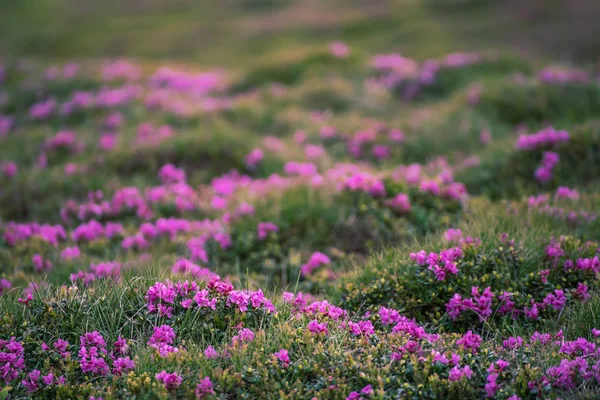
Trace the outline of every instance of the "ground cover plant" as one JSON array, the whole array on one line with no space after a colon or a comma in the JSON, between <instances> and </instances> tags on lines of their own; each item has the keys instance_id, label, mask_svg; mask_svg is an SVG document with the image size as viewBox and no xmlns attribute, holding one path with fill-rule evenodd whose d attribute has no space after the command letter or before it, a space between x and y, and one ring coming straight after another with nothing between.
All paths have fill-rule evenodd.
<instances>
[{"instance_id":1,"label":"ground cover plant","mask_svg":"<svg viewBox=\"0 0 600 400\"><path fill-rule=\"evenodd\" d=\"M163 59L127 57L92 59L84 52L75 58L81 38L65 37L64 59L51 59L29 39L24 49L42 58L25 58L8 39L0 48L8 53L0 62L0 399L44 398L51 399L445 399L593 399L600 393L600 81L591 64L554 62L545 57L527 58L507 50L434 51L435 46L401 53L387 41L397 17L383 17L375 6L369 10L382 25L378 30L353 16L363 7L332 5L349 13L331 16L333 25L349 24L328 42L283 29L280 44L268 46L262 36L251 37L238 60L257 59L231 67L232 54L214 55L223 65L208 67L168 52ZM231 16L254 15L240 21L239 34L258 22L282 30L263 10L297 24L305 2L232 2ZM494 6L485 1L428 2L406 2L407 17L429 25L436 18L452 27L456 16L447 9L481 10ZM115 21L125 25L137 6L149 22L158 11L181 23L190 23L180 10L197 7L176 1L170 6L131 3ZM139 44L133 30L124 50L148 57L153 43ZM220 31L208 21L224 12L206 5L207 33ZM68 12L47 3L44 10L71 18L85 8ZM42 23L22 35L34 39L50 27ZM238 51L228 32L222 39L225 53ZM116 6L108 2L94 11L101 15ZM82 36L96 37L92 26Z\"/></svg>"}]
</instances>

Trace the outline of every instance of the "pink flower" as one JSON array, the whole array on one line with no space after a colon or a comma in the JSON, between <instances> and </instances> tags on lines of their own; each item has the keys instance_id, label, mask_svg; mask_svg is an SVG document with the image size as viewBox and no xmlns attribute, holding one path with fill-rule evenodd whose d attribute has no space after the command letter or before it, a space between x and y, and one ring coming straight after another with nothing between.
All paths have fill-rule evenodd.
<instances>
[{"instance_id":1,"label":"pink flower","mask_svg":"<svg viewBox=\"0 0 600 400\"><path fill-rule=\"evenodd\" d=\"M213 389L213 385L211 381L208 377L204 377L206 378L201 379L199 384L197 385L195 394L196 394L197 399L201 399L208 395L213 394L215 393Z\"/></svg>"},{"instance_id":2,"label":"pink flower","mask_svg":"<svg viewBox=\"0 0 600 400\"><path fill-rule=\"evenodd\" d=\"M506 349L511 350L517 349L523 346L523 339L519 336L516 337L510 337L507 339L503 341L503 345Z\"/></svg>"},{"instance_id":3,"label":"pink flower","mask_svg":"<svg viewBox=\"0 0 600 400\"><path fill-rule=\"evenodd\" d=\"M25 353L24 349L20 342L16 341L15 337L13 337L9 340L0 340L0 356L2 360L2 367L0 367L0 381L2 384L11 382L18 377L21 372L25 369L25 361L24 357Z\"/></svg>"},{"instance_id":4,"label":"pink flower","mask_svg":"<svg viewBox=\"0 0 600 400\"><path fill-rule=\"evenodd\" d=\"M461 368L457 365L456 364L449 372L449 378L448 376L449 381L453 382L461 380L464 377L468 378L466 379L471 379L473 372L469 366L468 365L462 368Z\"/></svg>"},{"instance_id":5,"label":"pink flower","mask_svg":"<svg viewBox=\"0 0 600 400\"><path fill-rule=\"evenodd\" d=\"M164 370L163 370L155 375L155 377L159 382L163 383L167 390L174 390L180 386L182 382L182 378L176 373L168 373Z\"/></svg>"},{"instance_id":6,"label":"pink flower","mask_svg":"<svg viewBox=\"0 0 600 400\"><path fill-rule=\"evenodd\" d=\"M301 144L305 142L307 138L305 131L299 130L295 132L293 138L296 143Z\"/></svg>"},{"instance_id":7,"label":"pink flower","mask_svg":"<svg viewBox=\"0 0 600 400\"><path fill-rule=\"evenodd\" d=\"M548 127L532 135L521 134L516 143L516 148L520 150L532 150L539 147L544 147L560 143L568 142L570 138L568 132L564 131L556 131L553 127Z\"/></svg>"},{"instance_id":8,"label":"pink flower","mask_svg":"<svg viewBox=\"0 0 600 400\"><path fill-rule=\"evenodd\" d=\"M444 234L444 240L447 242L458 242L462 237L462 233L461 229L457 229L449 228Z\"/></svg>"},{"instance_id":9,"label":"pink flower","mask_svg":"<svg viewBox=\"0 0 600 400\"><path fill-rule=\"evenodd\" d=\"M245 158L245 164L250 168L254 168L262 161L264 157L264 153L262 149L258 148L254 148Z\"/></svg>"},{"instance_id":10,"label":"pink flower","mask_svg":"<svg viewBox=\"0 0 600 400\"><path fill-rule=\"evenodd\" d=\"M244 328L239 331L238 335L236 335L232 338L232 342L233 344L248 343L252 342L254 339L255 335L253 331L247 328Z\"/></svg>"},{"instance_id":11,"label":"pink flower","mask_svg":"<svg viewBox=\"0 0 600 400\"><path fill-rule=\"evenodd\" d=\"M313 334L318 335L316 334L324 333L326 336L328 333L327 323L320 323L316 320L311 320L307 326L308 330Z\"/></svg>"},{"instance_id":12,"label":"pink flower","mask_svg":"<svg viewBox=\"0 0 600 400\"><path fill-rule=\"evenodd\" d=\"M319 145L307 144L304 149L305 154L308 159L317 159L325 155L325 150L323 146Z\"/></svg>"},{"instance_id":13,"label":"pink flower","mask_svg":"<svg viewBox=\"0 0 600 400\"><path fill-rule=\"evenodd\" d=\"M161 357L165 357L172 353L176 353L180 350L172 345L176 336L174 330L170 326L166 325L162 325L162 326L154 328L154 333L149 339L147 344L158 351Z\"/></svg>"},{"instance_id":14,"label":"pink flower","mask_svg":"<svg viewBox=\"0 0 600 400\"><path fill-rule=\"evenodd\" d=\"M15 162L11 161L0 164L0 170L3 175L8 178L11 178L15 176L17 172L17 165Z\"/></svg>"},{"instance_id":15,"label":"pink flower","mask_svg":"<svg viewBox=\"0 0 600 400\"><path fill-rule=\"evenodd\" d=\"M496 381L500 374L496 373L490 373L487 377L487 382L484 388L488 397L492 397L495 395L499 388L499 386Z\"/></svg>"},{"instance_id":16,"label":"pink flower","mask_svg":"<svg viewBox=\"0 0 600 400\"><path fill-rule=\"evenodd\" d=\"M405 140L405 135L403 131L399 129L391 129L388 135L389 139L394 142L399 143L403 143Z\"/></svg>"},{"instance_id":17,"label":"pink flower","mask_svg":"<svg viewBox=\"0 0 600 400\"><path fill-rule=\"evenodd\" d=\"M133 360L130 359L130 357L120 357L115 360L113 364L113 374L118 375L122 375L128 371L132 370L135 368L135 364Z\"/></svg>"},{"instance_id":18,"label":"pink flower","mask_svg":"<svg viewBox=\"0 0 600 400\"><path fill-rule=\"evenodd\" d=\"M390 157L390 148L384 145L374 145L372 149L372 153L375 158L379 160L382 160Z\"/></svg>"},{"instance_id":19,"label":"pink flower","mask_svg":"<svg viewBox=\"0 0 600 400\"><path fill-rule=\"evenodd\" d=\"M204 350L204 354L207 359L211 359L218 358L219 354L218 353L214 348L213 346L209 346Z\"/></svg>"},{"instance_id":20,"label":"pink flower","mask_svg":"<svg viewBox=\"0 0 600 400\"><path fill-rule=\"evenodd\" d=\"M171 164L166 164L160 169L159 174L160 179L164 184L185 182L186 176L184 170L177 168Z\"/></svg>"},{"instance_id":21,"label":"pink flower","mask_svg":"<svg viewBox=\"0 0 600 400\"><path fill-rule=\"evenodd\" d=\"M21 381L21 384L27 388L30 393L38 390L39 386L38 386L41 373L39 370L33 370L33 371L29 373L27 379Z\"/></svg>"},{"instance_id":22,"label":"pink flower","mask_svg":"<svg viewBox=\"0 0 600 400\"><path fill-rule=\"evenodd\" d=\"M556 190L555 197L557 199L568 199L574 201L578 200L580 197L579 193L577 190L568 188L569 187L561 186Z\"/></svg>"},{"instance_id":23,"label":"pink flower","mask_svg":"<svg viewBox=\"0 0 600 400\"><path fill-rule=\"evenodd\" d=\"M74 260L80 257L81 253L78 247L77 246L74 246L70 247L66 247L61 253L61 259L69 261Z\"/></svg>"},{"instance_id":24,"label":"pink flower","mask_svg":"<svg viewBox=\"0 0 600 400\"><path fill-rule=\"evenodd\" d=\"M331 262L330 258L326 255L320 252L316 252L311 255L309 260L306 264L302 265L301 270L302 274L306 276L311 275L313 271L323 265L327 265Z\"/></svg>"},{"instance_id":25,"label":"pink flower","mask_svg":"<svg viewBox=\"0 0 600 400\"><path fill-rule=\"evenodd\" d=\"M289 355L287 350L283 349L281 349L281 350L273 354L282 364L282 365L287 366L289 365L290 361Z\"/></svg>"},{"instance_id":26,"label":"pink flower","mask_svg":"<svg viewBox=\"0 0 600 400\"><path fill-rule=\"evenodd\" d=\"M554 292L547 294L542 303L545 306L551 305L554 310L558 311L562 309L565 305L567 300L563 290L557 289Z\"/></svg>"},{"instance_id":27,"label":"pink flower","mask_svg":"<svg viewBox=\"0 0 600 400\"><path fill-rule=\"evenodd\" d=\"M105 151L109 151L116 147L117 142L115 134L108 133L104 133L100 138L98 143L98 147L101 149Z\"/></svg>"},{"instance_id":28,"label":"pink flower","mask_svg":"<svg viewBox=\"0 0 600 400\"><path fill-rule=\"evenodd\" d=\"M490 131L486 129L487 130L483 130L480 135L480 142L483 144L487 144L491 143L492 139L492 136Z\"/></svg>"},{"instance_id":29,"label":"pink flower","mask_svg":"<svg viewBox=\"0 0 600 400\"><path fill-rule=\"evenodd\" d=\"M279 228L274 223L270 222L263 222L258 224L257 231L258 238L262 240L266 239L270 232L271 233L278 232Z\"/></svg>"},{"instance_id":30,"label":"pink flower","mask_svg":"<svg viewBox=\"0 0 600 400\"><path fill-rule=\"evenodd\" d=\"M542 165L547 168L551 169L558 164L560 160L560 155L557 153L547 151L543 153Z\"/></svg>"},{"instance_id":31,"label":"pink flower","mask_svg":"<svg viewBox=\"0 0 600 400\"><path fill-rule=\"evenodd\" d=\"M481 346L482 340L480 336L475 334L470 330L459 339L456 342L457 345L462 346L466 349L475 351Z\"/></svg>"},{"instance_id":32,"label":"pink flower","mask_svg":"<svg viewBox=\"0 0 600 400\"><path fill-rule=\"evenodd\" d=\"M349 55L350 51L348 46L343 42L339 41L334 41L329 45L329 49L331 53L331 54L338 58L345 58Z\"/></svg>"}]
</instances>

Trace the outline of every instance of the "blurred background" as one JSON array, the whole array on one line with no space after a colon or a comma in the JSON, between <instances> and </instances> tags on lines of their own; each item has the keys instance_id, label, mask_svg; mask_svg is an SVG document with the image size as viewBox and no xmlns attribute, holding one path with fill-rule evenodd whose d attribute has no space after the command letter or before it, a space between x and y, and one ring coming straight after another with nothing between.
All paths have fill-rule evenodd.
<instances>
[{"instance_id":1,"label":"blurred background","mask_svg":"<svg viewBox=\"0 0 600 400\"><path fill-rule=\"evenodd\" d=\"M597 62L600 52L600 0L226 0L0 0L0 53L4 56L26 56L59 59L127 56L150 59L167 59L230 67L298 58L333 40L344 40L350 45L363 47L370 52L397 51L415 58L435 57L452 51L494 49L515 51L526 55L573 61Z\"/></svg>"}]
</instances>

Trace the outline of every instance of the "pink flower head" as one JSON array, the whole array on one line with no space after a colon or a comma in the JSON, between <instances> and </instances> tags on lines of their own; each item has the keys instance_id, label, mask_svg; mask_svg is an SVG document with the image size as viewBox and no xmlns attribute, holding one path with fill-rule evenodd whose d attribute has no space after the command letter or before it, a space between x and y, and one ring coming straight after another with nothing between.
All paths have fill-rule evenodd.
<instances>
[{"instance_id":1,"label":"pink flower head","mask_svg":"<svg viewBox=\"0 0 600 400\"><path fill-rule=\"evenodd\" d=\"M214 348L213 346L209 346L204 350L204 354L207 359L211 359L218 358L219 354L218 353Z\"/></svg>"},{"instance_id":2,"label":"pink flower head","mask_svg":"<svg viewBox=\"0 0 600 400\"><path fill-rule=\"evenodd\" d=\"M289 354L287 350L283 349L282 349L277 352L273 354L284 366L288 366L290 362Z\"/></svg>"},{"instance_id":3,"label":"pink flower head","mask_svg":"<svg viewBox=\"0 0 600 400\"><path fill-rule=\"evenodd\" d=\"M164 184L173 183L185 182L186 177L185 175L185 171L181 169L177 168L172 164L166 164L160 169L159 173L159 177Z\"/></svg>"},{"instance_id":4,"label":"pink flower head","mask_svg":"<svg viewBox=\"0 0 600 400\"><path fill-rule=\"evenodd\" d=\"M311 275L313 271L323 265L327 265L331 262L330 258L326 255L320 252L316 252L311 255L309 260L306 264L302 265L301 270L302 274L306 276Z\"/></svg>"},{"instance_id":5,"label":"pink flower head","mask_svg":"<svg viewBox=\"0 0 600 400\"><path fill-rule=\"evenodd\" d=\"M386 204L395 210L402 213L409 213L411 210L411 204L408 195L400 192L397 196L392 199L386 201Z\"/></svg>"},{"instance_id":6,"label":"pink flower head","mask_svg":"<svg viewBox=\"0 0 600 400\"><path fill-rule=\"evenodd\" d=\"M323 157L326 153L326 152L323 146L319 145L307 144L304 148L304 152L307 158L313 160L313 159L317 159Z\"/></svg>"},{"instance_id":7,"label":"pink flower head","mask_svg":"<svg viewBox=\"0 0 600 400\"><path fill-rule=\"evenodd\" d=\"M345 58L349 55L350 51L348 45L343 42L339 41L335 41L331 43L330 42L329 49L331 53L331 54L338 58Z\"/></svg>"},{"instance_id":8,"label":"pink flower head","mask_svg":"<svg viewBox=\"0 0 600 400\"><path fill-rule=\"evenodd\" d=\"M207 396L207 395L214 394L213 385L211 381L208 377L204 377L206 378L201 379L199 383L196 388L196 392L195 392L197 399L201 399Z\"/></svg>"},{"instance_id":9,"label":"pink flower head","mask_svg":"<svg viewBox=\"0 0 600 400\"><path fill-rule=\"evenodd\" d=\"M0 170L3 175L8 178L11 178L15 176L17 172L17 165L15 162L11 161L0 164Z\"/></svg>"},{"instance_id":10,"label":"pink flower head","mask_svg":"<svg viewBox=\"0 0 600 400\"><path fill-rule=\"evenodd\" d=\"M492 136L490 131L486 129L487 130L483 130L480 134L480 142L483 144L487 144L491 143L492 139Z\"/></svg>"},{"instance_id":11,"label":"pink flower head","mask_svg":"<svg viewBox=\"0 0 600 400\"><path fill-rule=\"evenodd\" d=\"M444 240L447 242L458 242L462 237L462 233L461 229L457 229L449 228L444 234Z\"/></svg>"},{"instance_id":12,"label":"pink flower head","mask_svg":"<svg viewBox=\"0 0 600 400\"><path fill-rule=\"evenodd\" d=\"M257 229L257 233L258 237L262 240L266 239L269 234L270 233L274 233L279 231L279 228L274 223L270 222L263 222L259 223Z\"/></svg>"},{"instance_id":13,"label":"pink flower head","mask_svg":"<svg viewBox=\"0 0 600 400\"><path fill-rule=\"evenodd\" d=\"M250 168L254 168L262 161L264 157L264 153L262 149L258 148L254 148L245 158L245 164Z\"/></svg>"},{"instance_id":14,"label":"pink flower head","mask_svg":"<svg viewBox=\"0 0 600 400\"><path fill-rule=\"evenodd\" d=\"M163 383L167 390L174 390L180 386L182 382L182 378L176 373L168 373L164 370L163 370L155 375L155 377L159 382Z\"/></svg>"},{"instance_id":15,"label":"pink flower head","mask_svg":"<svg viewBox=\"0 0 600 400\"><path fill-rule=\"evenodd\" d=\"M308 330L313 334L317 335L322 333L326 335L328 334L327 322L321 323L320 323L316 320L311 320L307 326Z\"/></svg>"},{"instance_id":16,"label":"pink flower head","mask_svg":"<svg viewBox=\"0 0 600 400\"><path fill-rule=\"evenodd\" d=\"M405 140L405 135L403 131L399 129L391 129L388 135L388 138L392 141L398 143L403 143Z\"/></svg>"},{"instance_id":17,"label":"pink flower head","mask_svg":"<svg viewBox=\"0 0 600 400\"><path fill-rule=\"evenodd\" d=\"M255 334L253 331L247 328L243 328L239 331L238 335L235 335L232 339L232 344L250 343L254 340Z\"/></svg>"}]
</instances>

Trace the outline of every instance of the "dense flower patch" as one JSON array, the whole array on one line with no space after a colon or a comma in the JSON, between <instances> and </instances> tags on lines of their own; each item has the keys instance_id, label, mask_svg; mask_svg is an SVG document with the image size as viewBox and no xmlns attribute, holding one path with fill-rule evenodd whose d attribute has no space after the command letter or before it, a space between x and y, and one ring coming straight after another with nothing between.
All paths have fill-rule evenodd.
<instances>
[{"instance_id":1,"label":"dense flower patch","mask_svg":"<svg viewBox=\"0 0 600 400\"><path fill-rule=\"evenodd\" d=\"M420 61L395 53L369 54L340 41L282 65L257 65L243 71L212 70L150 65L125 59L53 66L8 59L0 67L0 398L131 399L143 398L454 399L516 399L591 397L600 389L600 327L597 319L600 264L598 201L599 130L596 122L598 83L591 71L551 66L535 72L525 61L492 54L460 53Z\"/></svg>"}]
</instances>

